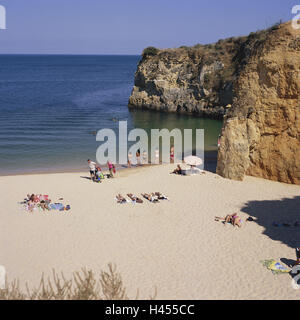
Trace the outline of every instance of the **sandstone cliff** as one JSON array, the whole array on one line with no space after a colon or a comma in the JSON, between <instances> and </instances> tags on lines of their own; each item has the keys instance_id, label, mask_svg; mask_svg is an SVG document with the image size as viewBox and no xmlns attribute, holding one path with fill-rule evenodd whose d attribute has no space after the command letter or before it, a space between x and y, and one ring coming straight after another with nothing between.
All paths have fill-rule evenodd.
<instances>
[{"instance_id":1,"label":"sandstone cliff","mask_svg":"<svg viewBox=\"0 0 300 320\"><path fill-rule=\"evenodd\" d=\"M214 44L208 45L197 45L194 47L185 47L174 49L159 50L148 53L146 49L136 71L134 88L129 99L129 107L133 108L145 108L162 111L182 113L197 114L201 116L206 116L222 118L225 113L226 107L230 107L233 97L233 84L239 65L238 56L241 46L245 41L246 37L221 40Z\"/></svg>"},{"instance_id":2,"label":"sandstone cliff","mask_svg":"<svg viewBox=\"0 0 300 320\"><path fill-rule=\"evenodd\" d=\"M283 182L300 184L300 30L294 30L289 22L266 32L265 40L257 44L253 49L245 65L242 67L235 83L235 95L233 104L225 117L222 131L221 144L218 156L217 173L227 178L242 180L245 174Z\"/></svg>"}]
</instances>

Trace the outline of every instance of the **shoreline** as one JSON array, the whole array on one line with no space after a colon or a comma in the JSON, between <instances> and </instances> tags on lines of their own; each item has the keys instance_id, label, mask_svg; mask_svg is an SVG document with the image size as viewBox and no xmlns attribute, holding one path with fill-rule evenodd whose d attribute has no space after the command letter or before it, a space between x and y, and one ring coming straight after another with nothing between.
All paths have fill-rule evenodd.
<instances>
[{"instance_id":1,"label":"shoreline","mask_svg":"<svg viewBox=\"0 0 300 320\"><path fill-rule=\"evenodd\" d=\"M62 170L51 169L44 171L24 172L18 173L0 174L0 178L3 177L7 177L26 176L45 175L50 174L48 175L57 174L62 174L67 173L65 174L78 173L84 173L89 174L89 171L88 166L87 168L75 169L60 169ZM123 166L119 167L116 167L117 171L117 173L129 170L137 170L148 167L152 166L156 166L156 164L144 164L146 165L138 166L132 165L132 167L127 167ZM108 169L106 166L102 166L102 171L106 173L107 171L108 173Z\"/></svg>"},{"instance_id":2,"label":"shoreline","mask_svg":"<svg viewBox=\"0 0 300 320\"><path fill-rule=\"evenodd\" d=\"M84 167L57 169L43 169L35 171L26 171L10 173L0 173L0 177L20 176L37 175L48 174L71 173L81 173L85 172L89 173L88 165ZM209 150L205 151L204 158L204 170L209 171L215 173L215 169L217 164L217 158L218 150ZM134 165L133 164L131 168L126 165L116 165L117 172L120 171L134 169L141 169L146 167L162 165L169 164L167 163L162 163L156 164L148 163L140 166ZM108 171L107 166L101 166L103 171ZM173 165L177 165L176 161Z\"/></svg>"}]
</instances>

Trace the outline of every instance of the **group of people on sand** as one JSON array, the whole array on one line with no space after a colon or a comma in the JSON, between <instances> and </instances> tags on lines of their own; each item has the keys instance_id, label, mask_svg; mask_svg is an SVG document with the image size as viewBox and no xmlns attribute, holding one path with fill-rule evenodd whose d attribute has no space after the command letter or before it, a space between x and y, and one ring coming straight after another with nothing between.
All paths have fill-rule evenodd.
<instances>
[{"instance_id":1,"label":"group of people on sand","mask_svg":"<svg viewBox=\"0 0 300 320\"><path fill-rule=\"evenodd\" d=\"M90 172L91 181L96 182L102 182L102 181L105 177L100 166L95 162L94 162L89 159L87 160ZM109 174L106 175L107 178L113 178L116 173L116 169L114 164L109 161L107 161L108 171L109 169Z\"/></svg>"},{"instance_id":2,"label":"group of people on sand","mask_svg":"<svg viewBox=\"0 0 300 320\"><path fill-rule=\"evenodd\" d=\"M139 166L146 165L144 164L149 164L148 154L146 150L144 150L141 154L141 150L139 148L136 152L135 156L136 158L136 164ZM173 163L174 163L174 146L171 146L170 151L170 162ZM155 164L159 164L159 149L156 149L155 152L155 157L154 162ZM132 157L133 157L131 152L129 152L128 155L128 166L129 168L132 167Z\"/></svg>"},{"instance_id":3,"label":"group of people on sand","mask_svg":"<svg viewBox=\"0 0 300 320\"><path fill-rule=\"evenodd\" d=\"M148 164L148 155L146 151L144 150L141 154L141 150L139 148L136 152L136 164L139 166L141 166L145 164ZM132 154L130 151L128 154L128 167L131 168L132 166Z\"/></svg>"},{"instance_id":4,"label":"group of people on sand","mask_svg":"<svg viewBox=\"0 0 300 320\"><path fill-rule=\"evenodd\" d=\"M26 211L33 212L34 210L39 209L43 211L48 210L48 211L53 210L67 211L70 210L70 205L65 206L61 203L51 203L51 200L48 195L36 194L28 194L27 196L21 204L23 204Z\"/></svg>"},{"instance_id":5,"label":"group of people on sand","mask_svg":"<svg viewBox=\"0 0 300 320\"><path fill-rule=\"evenodd\" d=\"M150 194L144 193L140 194L147 200L153 203L156 203L160 201L161 200L168 200L168 197L159 192L156 192L152 193L148 193ZM127 199L120 194L119 193L116 197L117 202L120 203L126 203L131 201L134 203L143 203L143 200L140 198L136 196L131 193L128 193L127 195L130 200L127 200Z\"/></svg>"}]
</instances>

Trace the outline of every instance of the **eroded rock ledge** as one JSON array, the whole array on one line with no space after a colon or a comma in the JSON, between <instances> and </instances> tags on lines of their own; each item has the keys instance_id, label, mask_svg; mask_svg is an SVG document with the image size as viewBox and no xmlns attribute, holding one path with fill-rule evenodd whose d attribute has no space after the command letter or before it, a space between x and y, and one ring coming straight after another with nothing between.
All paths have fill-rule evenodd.
<instances>
[{"instance_id":1,"label":"eroded rock ledge","mask_svg":"<svg viewBox=\"0 0 300 320\"><path fill-rule=\"evenodd\" d=\"M133 90L129 99L129 107L134 108L144 108L153 110L191 114L216 118L223 118L227 108L232 104L233 96L233 83L237 69L236 64L233 60L239 51L239 48L246 38L233 38L225 40L221 40L217 43L213 45L198 45L193 47L173 49L159 50L153 54L148 54L144 53L142 59L138 65L135 77L135 81Z\"/></svg>"}]
</instances>

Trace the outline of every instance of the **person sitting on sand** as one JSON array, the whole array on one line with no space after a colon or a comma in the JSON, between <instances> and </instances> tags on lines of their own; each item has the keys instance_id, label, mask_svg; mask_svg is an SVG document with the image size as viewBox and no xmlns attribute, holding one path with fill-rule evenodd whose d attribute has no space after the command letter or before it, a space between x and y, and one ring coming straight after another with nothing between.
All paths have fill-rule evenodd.
<instances>
[{"instance_id":1,"label":"person sitting on sand","mask_svg":"<svg viewBox=\"0 0 300 320\"><path fill-rule=\"evenodd\" d=\"M151 194L147 194L145 193L141 195L143 196L143 197L151 202L159 202L158 197L152 193Z\"/></svg>"},{"instance_id":2,"label":"person sitting on sand","mask_svg":"<svg viewBox=\"0 0 300 320\"><path fill-rule=\"evenodd\" d=\"M130 193L131 194L127 194L128 197L134 202L139 203L143 203L143 200Z\"/></svg>"},{"instance_id":3,"label":"person sitting on sand","mask_svg":"<svg viewBox=\"0 0 300 320\"><path fill-rule=\"evenodd\" d=\"M89 166L90 172L91 180L94 181L96 173L96 163L92 161L89 158L87 161Z\"/></svg>"},{"instance_id":4,"label":"person sitting on sand","mask_svg":"<svg viewBox=\"0 0 300 320\"><path fill-rule=\"evenodd\" d=\"M96 169L96 179L94 179L98 182L103 182L100 180L104 179L104 175L102 171L100 166L97 166Z\"/></svg>"},{"instance_id":5,"label":"person sitting on sand","mask_svg":"<svg viewBox=\"0 0 300 320\"><path fill-rule=\"evenodd\" d=\"M235 213L231 215L228 215L224 218L220 217L216 217L214 218L218 221L219 220L223 220L225 225L227 224L225 223L230 223L234 226L242 227L241 222L242 222L241 218L236 214L238 213Z\"/></svg>"},{"instance_id":6,"label":"person sitting on sand","mask_svg":"<svg viewBox=\"0 0 300 320\"><path fill-rule=\"evenodd\" d=\"M126 203L127 202L125 198L120 194L119 193L116 197L117 202L120 203Z\"/></svg>"},{"instance_id":7,"label":"person sitting on sand","mask_svg":"<svg viewBox=\"0 0 300 320\"><path fill-rule=\"evenodd\" d=\"M294 266L299 265L300 265L300 247L296 248L296 255L297 259L295 263L294 262Z\"/></svg>"}]
</instances>

